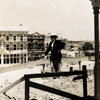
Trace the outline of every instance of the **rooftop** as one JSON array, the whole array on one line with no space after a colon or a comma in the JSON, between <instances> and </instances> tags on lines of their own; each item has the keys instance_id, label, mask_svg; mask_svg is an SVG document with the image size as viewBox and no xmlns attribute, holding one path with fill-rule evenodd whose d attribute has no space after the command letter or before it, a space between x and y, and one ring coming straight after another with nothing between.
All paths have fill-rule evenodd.
<instances>
[{"instance_id":1,"label":"rooftop","mask_svg":"<svg viewBox=\"0 0 100 100\"><path fill-rule=\"evenodd\" d=\"M22 26L11 26L13 27L9 26L11 27L6 26L8 27L4 26L0 26L0 31L29 31L29 28Z\"/></svg>"}]
</instances>

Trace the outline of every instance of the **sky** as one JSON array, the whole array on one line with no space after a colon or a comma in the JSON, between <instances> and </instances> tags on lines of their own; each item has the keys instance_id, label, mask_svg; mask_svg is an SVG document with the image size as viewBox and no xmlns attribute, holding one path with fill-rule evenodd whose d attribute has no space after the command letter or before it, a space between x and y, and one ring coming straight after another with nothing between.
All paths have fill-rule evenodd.
<instances>
[{"instance_id":1,"label":"sky","mask_svg":"<svg viewBox=\"0 0 100 100\"><path fill-rule=\"evenodd\" d=\"M45 34L55 32L53 33L57 33L60 37L66 38L69 40L94 40L94 18L92 6L90 0L0 0L0 26L17 26L20 24L21 24L26 27L29 27L33 32L37 32Z\"/></svg>"}]
</instances>

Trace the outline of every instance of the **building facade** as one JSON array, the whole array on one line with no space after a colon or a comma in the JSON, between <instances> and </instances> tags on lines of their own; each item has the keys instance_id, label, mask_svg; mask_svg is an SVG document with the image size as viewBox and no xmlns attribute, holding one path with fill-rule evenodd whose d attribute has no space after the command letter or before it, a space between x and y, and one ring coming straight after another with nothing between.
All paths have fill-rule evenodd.
<instances>
[{"instance_id":1,"label":"building facade","mask_svg":"<svg viewBox=\"0 0 100 100\"><path fill-rule=\"evenodd\" d=\"M44 53L45 49L45 35L41 34L37 32L36 32L32 34L28 34L28 59L29 61L34 60L40 59L41 58L43 53Z\"/></svg>"},{"instance_id":2,"label":"building facade","mask_svg":"<svg viewBox=\"0 0 100 100\"><path fill-rule=\"evenodd\" d=\"M84 41L68 41L67 44L67 50L73 50L71 51L78 50L80 49L78 48L82 49L83 44L84 46Z\"/></svg>"},{"instance_id":3,"label":"building facade","mask_svg":"<svg viewBox=\"0 0 100 100\"><path fill-rule=\"evenodd\" d=\"M47 49L51 40L50 35L52 34L50 33L49 33L45 35L45 51Z\"/></svg>"},{"instance_id":4,"label":"building facade","mask_svg":"<svg viewBox=\"0 0 100 100\"><path fill-rule=\"evenodd\" d=\"M27 44L27 39L28 29L21 27L3 27L1 28L0 26L0 67L5 67L13 65L27 62L28 60Z\"/></svg>"}]
</instances>

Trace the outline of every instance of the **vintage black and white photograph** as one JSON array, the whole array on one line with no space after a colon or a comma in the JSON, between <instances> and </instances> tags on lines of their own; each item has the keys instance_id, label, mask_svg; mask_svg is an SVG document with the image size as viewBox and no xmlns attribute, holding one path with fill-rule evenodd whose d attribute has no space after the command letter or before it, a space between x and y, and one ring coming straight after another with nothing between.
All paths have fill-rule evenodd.
<instances>
[{"instance_id":1,"label":"vintage black and white photograph","mask_svg":"<svg viewBox=\"0 0 100 100\"><path fill-rule=\"evenodd\" d=\"M99 58L100 60L99 51L100 50L99 29L100 29L99 24L100 0L0 0L0 100L100 100L100 65Z\"/></svg>"}]
</instances>

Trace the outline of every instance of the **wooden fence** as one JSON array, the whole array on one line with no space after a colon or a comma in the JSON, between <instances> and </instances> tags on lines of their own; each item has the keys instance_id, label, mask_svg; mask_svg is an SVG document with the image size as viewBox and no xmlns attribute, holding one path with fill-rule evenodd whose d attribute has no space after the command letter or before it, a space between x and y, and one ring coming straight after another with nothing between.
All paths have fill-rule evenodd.
<instances>
[{"instance_id":1,"label":"wooden fence","mask_svg":"<svg viewBox=\"0 0 100 100\"><path fill-rule=\"evenodd\" d=\"M91 99L88 99L87 92L87 74L86 65L84 65L82 71L73 71L71 68L70 72L65 72L51 73L34 74L29 74L25 75L16 81L6 88L1 91L0 93L4 93L2 94L6 95L6 92L21 82L25 80L25 100L29 100L30 98L29 99L30 95L29 96L30 92L30 87L31 87L42 90L43 91L45 91L55 94L66 97L66 98L70 98L71 100L92 100L92 97L89 98ZM79 76L75 78L78 79L83 79L83 97L78 96L67 92L63 91L47 86L37 83L33 82L30 81L31 78L40 78L47 77L62 76L67 76L65 77L69 76L73 76L71 75L77 75ZM10 96L9 98L11 99Z\"/></svg>"},{"instance_id":2,"label":"wooden fence","mask_svg":"<svg viewBox=\"0 0 100 100\"><path fill-rule=\"evenodd\" d=\"M30 92L30 87L31 87L45 91L55 94L69 98L73 100L87 100L84 98L87 98L87 72L86 67L84 64L83 69L82 71L77 71L65 72L51 73L36 74L32 74L24 75L25 79L25 100L29 100L30 94L29 96ZM82 75L82 77L81 77L83 80L83 97L78 96L70 93L66 92L56 89L54 89L54 88L39 84L40 83L36 83L29 80L32 78L40 78L47 77L62 76L67 76L65 77L70 76L72 75Z\"/></svg>"}]
</instances>

